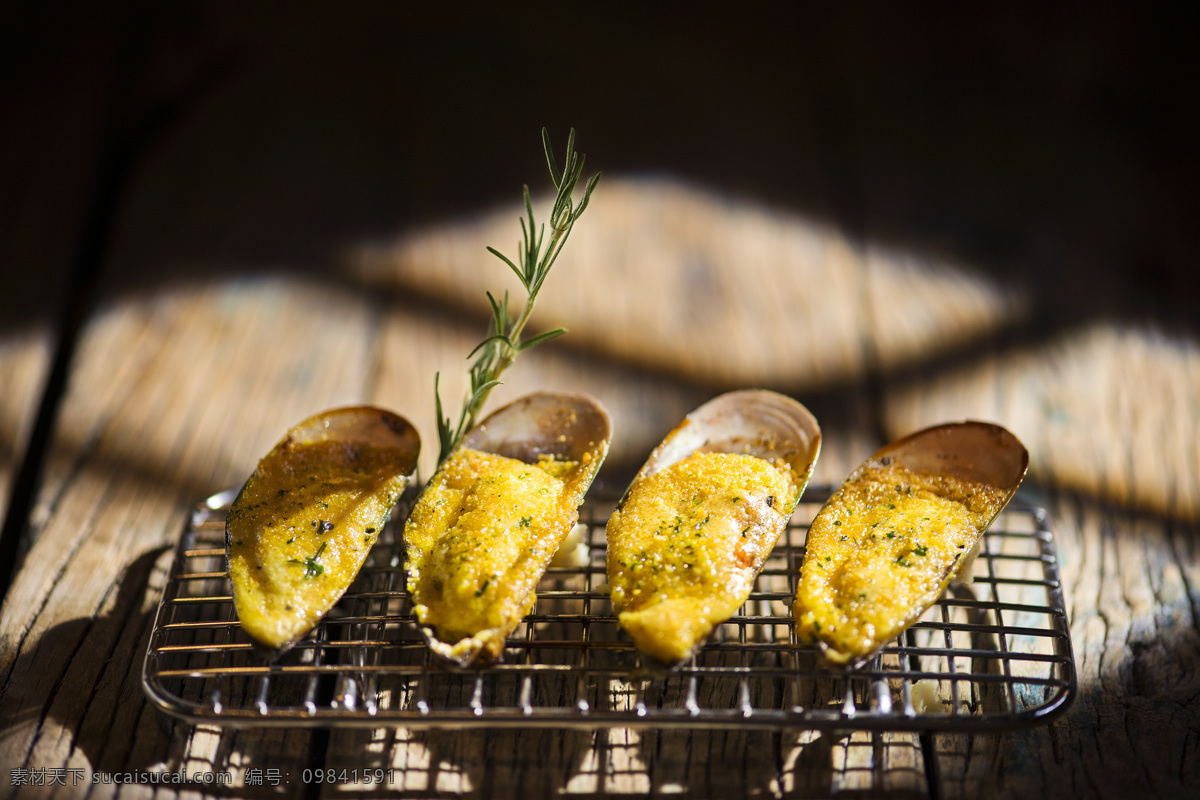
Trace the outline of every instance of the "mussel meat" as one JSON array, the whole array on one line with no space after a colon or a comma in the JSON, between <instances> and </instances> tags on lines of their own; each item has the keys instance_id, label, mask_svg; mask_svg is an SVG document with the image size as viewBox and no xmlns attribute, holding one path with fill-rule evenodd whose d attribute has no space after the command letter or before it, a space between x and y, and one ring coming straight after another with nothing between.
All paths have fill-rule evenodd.
<instances>
[{"instance_id":1,"label":"mussel meat","mask_svg":"<svg viewBox=\"0 0 1200 800\"><path fill-rule=\"evenodd\" d=\"M793 609L797 638L803 643L816 643L829 665L850 667L863 663L910 626L931 606L957 575L989 525L1012 498L1028 467L1028 452L1012 432L992 423L970 421L935 426L904 437L882 448L861 464L831 496L811 525Z\"/></svg>"},{"instance_id":2,"label":"mussel meat","mask_svg":"<svg viewBox=\"0 0 1200 800\"><path fill-rule=\"evenodd\" d=\"M652 666L671 666L687 658L747 600L757 577L790 517L809 479L819 453L821 435L816 420L804 406L785 395L763 390L742 390L721 395L693 411L657 446L636 476L607 524L607 569L612 602L620 624Z\"/></svg>"},{"instance_id":3,"label":"mussel meat","mask_svg":"<svg viewBox=\"0 0 1200 800\"><path fill-rule=\"evenodd\" d=\"M263 458L230 507L226 524L226 555L235 608L242 628L267 655L276 656L293 646L325 616L350 586L415 470L420 446L418 434L408 421L388 411L367 405L325 411L299 423Z\"/></svg>"},{"instance_id":4,"label":"mussel meat","mask_svg":"<svg viewBox=\"0 0 1200 800\"><path fill-rule=\"evenodd\" d=\"M536 587L555 553L576 524L580 504L608 451L612 426L607 412L592 398L575 394L537 393L522 398L490 415L470 432L437 471L414 506L404 529L407 579L416 619L431 650L451 665L465 667L476 660L489 661L501 657L507 637L534 607Z\"/></svg>"}]
</instances>

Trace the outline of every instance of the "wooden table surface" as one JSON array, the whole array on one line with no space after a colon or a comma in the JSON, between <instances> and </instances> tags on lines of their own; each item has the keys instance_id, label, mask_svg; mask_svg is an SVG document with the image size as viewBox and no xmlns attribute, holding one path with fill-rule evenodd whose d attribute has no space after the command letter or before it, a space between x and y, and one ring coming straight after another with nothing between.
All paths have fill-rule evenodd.
<instances>
[{"instance_id":1,"label":"wooden table surface","mask_svg":"<svg viewBox=\"0 0 1200 800\"><path fill-rule=\"evenodd\" d=\"M832 220L688 179L609 171L548 282L533 325L570 327L568 336L522 356L489 406L539 388L589 392L611 411L616 435L600 481L618 489L658 440L690 409L728 387L763 386L793 394L817 414L825 439L813 484L834 484L883 441L933 422L967 418L996 420L1019 435L1032 453L1027 495L1047 509L1059 558L1080 691L1071 709L1047 725L995 734L770 731L221 729L172 721L146 700L140 677L150 629L178 540L197 501L240 483L290 424L327 407L366 402L394 409L415 423L425 444L422 472L432 464L434 372L441 372L444 397L457 397L465 384L465 359L486 326L484 291L513 289L506 269L482 249L488 243L509 251L518 236L519 194L482 202L440 197L433 215L365 189L354 202L375 214L374 234L340 237L334 249L263 263L245 246L232 258L211 242L193 255L164 248L161 225L190 242L206 242L223 201L260 214L214 236L252 244L254 225L298 230L330 200L295 202L278 207L254 206L251 181L219 166L238 126L222 121L256 106L263 69L222 84L205 105L166 136L63 101L59 116L90 125L92 149L72 157L101 168L69 185L58 220L79 235L56 249L36 302L5 297L10 323L0 330L0 504L6 581L0 622L0 796L278 796L277 787L252 785L255 769L390 768L393 793L418 797L676 794L701 797L934 796L1196 797L1200 784L1200 343L1153 325L1082 315L1071 327L1044 326L1036 288L926 249L877 242ZM126 772L229 773L235 788L94 784ZM260 142L240 142L250 154L277 154L288 177L296 159L319 158L319 148L281 154ZM379 788L292 784L292 795L372 794ZM391 177L430 170L416 158L387 161ZM368 168L366 155L336 169ZM29 202L53 206L48 188ZM524 138L537 156L536 126Z\"/></svg>"}]
</instances>

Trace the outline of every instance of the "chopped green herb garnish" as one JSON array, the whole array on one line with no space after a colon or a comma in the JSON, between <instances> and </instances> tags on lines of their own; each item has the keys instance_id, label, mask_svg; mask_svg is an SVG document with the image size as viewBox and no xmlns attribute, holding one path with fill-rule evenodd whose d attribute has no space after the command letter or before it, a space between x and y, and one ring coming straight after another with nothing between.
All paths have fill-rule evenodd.
<instances>
[{"instance_id":1,"label":"chopped green herb garnish","mask_svg":"<svg viewBox=\"0 0 1200 800\"><path fill-rule=\"evenodd\" d=\"M321 545L314 554L314 555L301 561L293 559L289 559L289 563L299 564L305 568L304 577L309 578L320 576L324 573L324 567L317 561L328 544L323 541Z\"/></svg>"}]
</instances>

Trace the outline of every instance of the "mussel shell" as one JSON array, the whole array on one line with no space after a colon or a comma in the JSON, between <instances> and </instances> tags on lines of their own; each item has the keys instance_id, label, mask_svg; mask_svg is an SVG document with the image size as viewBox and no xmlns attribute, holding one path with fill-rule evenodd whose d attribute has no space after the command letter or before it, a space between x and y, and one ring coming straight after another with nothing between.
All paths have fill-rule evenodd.
<instances>
[{"instance_id":1,"label":"mussel shell","mask_svg":"<svg viewBox=\"0 0 1200 800\"><path fill-rule=\"evenodd\" d=\"M630 493L642 478L652 475L696 453L722 453L752 455L770 462L785 464L797 488L797 503L805 490L820 452L821 434L817 420L805 406L786 395L764 389L746 389L732 391L715 397L689 413L654 449L627 489L618 506L622 507ZM687 659L665 664L642 652L640 674L660 676L683 663ZM701 641L694 646L693 653L705 644Z\"/></svg>"},{"instance_id":2,"label":"mussel shell","mask_svg":"<svg viewBox=\"0 0 1200 800\"><path fill-rule=\"evenodd\" d=\"M376 448L388 448L396 451L397 461L408 468L402 470L407 474L413 471L420 448L419 436L415 428L403 417L381 408L370 406L351 406L324 411L308 418L289 429L285 439L299 443L308 443L324 441L339 441L347 443L364 443Z\"/></svg>"},{"instance_id":3,"label":"mussel shell","mask_svg":"<svg viewBox=\"0 0 1200 800\"><path fill-rule=\"evenodd\" d=\"M653 474L697 452L748 454L770 461L781 460L786 463L801 490L805 487L819 454L821 439L820 428L814 416L799 402L783 394L763 389L748 389L729 392L712 399L691 412L652 452L634 480Z\"/></svg>"},{"instance_id":4,"label":"mussel shell","mask_svg":"<svg viewBox=\"0 0 1200 800\"><path fill-rule=\"evenodd\" d=\"M872 458L891 458L916 472L944 475L985 484L1011 497L1022 481L1029 465L1028 451L1016 436L1002 426L987 422L969 420L958 422L941 424L917 431L894 441L876 451Z\"/></svg>"},{"instance_id":5,"label":"mussel shell","mask_svg":"<svg viewBox=\"0 0 1200 800\"><path fill-rule=\"evenodd\" d=\"M407 419L383 408L361 405L326 410L311 416L291 427L260 463L252 475L236 494L230 505L226 525L226 574L232 577L233 573L230 563L234 537L232 528L238 506L243 504L246 495L256 481L266 480L262 473L265 464L272 458L286 458L293 447L324 442L335 442L348 445L361 445L387 454L388 474L402 479L401 488L408 483L415 471L420 448L419 434ZM332 607L332 603L307 629L299 630L279 647L266 645L251 637L256 650L270 659L275 659L289 650L309 632ZM238 603L239 589L236 583L232 586L236 607ZM347 589L352 581L347 580L338 597ZM377 523L382 526L390 510Z\"/></svg>"},{"instance_id":6,"label":"mussel shell","mask_svg":"<svg viewBox=\"0 0 1200 800\"><path fill-rule=\"evenodd\" d=\"M901 437L880 448L847 478L847 483L854 481L867 463L877 460L898 462L912 471L932 475L941 475L984 484L993 488L1002 498L993 517L985 521L979 530L980 538L1016 492L1027 472L1029 461L1028 451L1016 436L1000 425L975 420L937 424ZM978 545L948 570L945 581L946 586L955 579L965 563L970 561ZM883 642L871 652L843 666L852 669L869 662L888 642ZM823 656L831 649L819 638L815 644ZM906 628L921 617L918 613Z\"/></svg>"},{"instance_id":7,"label":"mussel shell","mask_svg":"<svg viewBox=\"0 0 1200 800\"><path fill-rule=\"evenodd\" d=\"M567 480L573 491L585 492L607 454L612 432L611 417L599 402L585 394L539 392L526 395L495 411L465 435L462 446L483 452L491 453L533 464L543 455L551 455L560 460L578 461L579 465Z\"/></svg>"},{"instance_id":8,"label":"mussel shell","mask_svg":"<svg viewBox=\"0 0 1200 800\"><path fill-rule=\"evenodd\" d=\"M564 477L564 489L576 506L580 504L608 452L612 428L610 415L598 401L584 394L539 392L524 396L492 413L465 435L461 446L533 464L543 455L551 455L560 460L577 461L576 468ZM438 639L436 630L422 625L419 631L432 652L452 667L469 667L484 649L484 642L477 639L469 646L454 654L451 645Z\"/></svg>"}]
</instances>

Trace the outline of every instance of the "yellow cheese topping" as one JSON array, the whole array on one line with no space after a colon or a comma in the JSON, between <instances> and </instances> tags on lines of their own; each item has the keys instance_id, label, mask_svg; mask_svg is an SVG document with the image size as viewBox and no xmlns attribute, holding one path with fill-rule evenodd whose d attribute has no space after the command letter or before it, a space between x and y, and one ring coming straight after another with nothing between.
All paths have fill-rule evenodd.
<instances>
[{"instance_id":1,"label":"yellow cheese topping","mask_svg":"<svg viewBox=\"0 0 1200 800\"><path fill-rule=\"evenodd\" d=\"M502 653L505 638L533 607L536 585L561 542L577 521L577 503L564 490L563 476L572 472L577 462L559 461L544 455L537 465L461 447L443 464L410 514L405 529L408 581L418 623L435 629L438 639L464 651L480 642L493 659ZM460 653L452 648L446 655L454 659Z\"/></svg>"},{"instance_id":2,"label":"yellow cheese topping","mask_svg":"<svg viewBox=\"0 0 1200 800\"><path fill-rule=\"evenodd\" d=\"M612 601L620 623L643 652L664 663L674 663L686 657L710 635L716 625L732 616L748 597L756 577L794 509L800 491L786 466L743 454L697 453L660 471L637 480L607 524L608 570Z\"/></svg>"},{"instance_id":3,"label":"yellow cheese topping","mask_svg":"<svg viewBox=\"0 0 1200 800\"><path fill-rule=\"evenodd\" d=\"M843 665L865 658L914 622L940 595L965 557L1008 498L985 484L939 475L915 472L890 459L882 458L868 461L837 490L814 520L807 537L806 552L793 609L798 639L805 643L823 642L827 660Z\"/></svg>"},{"instance_id":4,"label":"yellow cheese topping","mask_svg":"<svg viewBox=\"0 0 1200 800\"><path fill-rule=\"evenodd\" d=\"M304 443L289 442L272 450L259 465L231 507L227 524L228 566L238 618L244 630L260 644L277 650L291 644L313 627L336 602L352 582L407 481L395 449L373 447L359 443L324 441Z\"/></svg>"}]
</instances>

